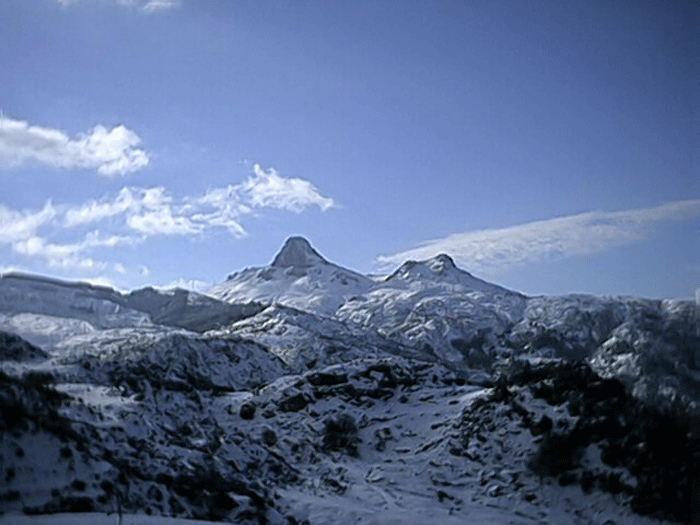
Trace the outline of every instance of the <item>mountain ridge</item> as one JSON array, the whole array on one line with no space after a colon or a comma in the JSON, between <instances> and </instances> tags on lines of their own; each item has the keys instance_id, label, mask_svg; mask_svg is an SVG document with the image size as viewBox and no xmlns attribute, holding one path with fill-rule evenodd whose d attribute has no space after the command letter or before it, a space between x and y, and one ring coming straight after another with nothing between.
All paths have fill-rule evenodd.
<instances>
[{"instance_id":1,"label":"mountain ridge","mask_svg":"<svg viewBox=\"0 0 700 525\"><path fill-rule=\"evenodd\" d=\"M529 297L476 278L442 254L424 261L407 261L385 279L373 279L325 260L306 239L290 236L268 266L241 270L219 285L218 297L177 290L145 288L127 292L28 276L0 278L0 437L8 453L2 456L6 489L0 490L0 518L63 512L135 512L255 525L404 523L415 525L431 520L452 525L468 522L501 523L653 524L698 522L699 495L692 492L700 482L700 312L693 302L579 295Z\"/></svg>"},{"instance_id":2,"label":"mountain ridge","mask_svg":"<svg viewBox=\"0 0 700 525\"><path fill-rule=\"evenodd\" d=\"M374 279L326 260L304 237L295 236L288 238L269 266L246 269L229 275L226 281L212 287L208 293L221 300L230 302L253 301L269 304L279 303L289 306L310 310L323 315L331 315L351 299L362 297L387 287L393 288L407 286L427 288L436 285L460 286L463 292L477 291L492 294L509 294L522 295L494 284L484 281L457 267L450 256L442 254L424 261L407 261L384 279Z\"/></svg>"}]
</instances>

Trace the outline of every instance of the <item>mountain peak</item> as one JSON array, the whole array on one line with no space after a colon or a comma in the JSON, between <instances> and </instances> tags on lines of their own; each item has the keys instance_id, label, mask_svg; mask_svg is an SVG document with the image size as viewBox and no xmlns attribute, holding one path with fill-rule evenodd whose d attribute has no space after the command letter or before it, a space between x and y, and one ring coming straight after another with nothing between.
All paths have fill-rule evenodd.
<instances>
[{"instance_id":1,"label":"mountain peak","mask_svg":"<svg viewBox=\"0 0 700 525\"><path fill-rule=\"evenodd\" d=\"M419 261L409 260L402 264L388 279L398 278L403 279L428 278L432 279L436 277L444 278L450 275L470 275L458 268L451 257L445 254L440 254L427 260Z\"/></svg>"},{"instance_id":2,"label":"mountain peak","mask_svg":"<svg viewBox=\"0 0 700 525\"><path fill-rule=\"evenodd\" d=\"M271 266L284 268L287 267L306 267L321 263L327 263L327 261L314 249L306 238L299 236L293 236L288 238L283 246L274 259Z\"/></svg>"},{"instance_id":3,"label":"mountain peak","mask_svg":"<svg viewBox=\"0 0 700 525\"><path fill-rule=\"evenodd\" d=\"M442 253L428 260L426 263L429 268L436 273L440 274L444 271L448 271L450 270L457 269L453 259L447 254Z\"/></svg>"}]
</instances>

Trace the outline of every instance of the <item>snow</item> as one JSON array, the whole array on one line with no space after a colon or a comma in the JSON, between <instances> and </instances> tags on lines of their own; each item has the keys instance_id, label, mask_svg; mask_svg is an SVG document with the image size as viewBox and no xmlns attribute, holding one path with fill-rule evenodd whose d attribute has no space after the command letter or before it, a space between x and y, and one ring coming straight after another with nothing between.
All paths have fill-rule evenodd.
<instances>
[{"instance_id":1,"label":"snow","mask_svg":"<svg viewBox=\"0 0 700 525\"><path fill-rule=\"evenodd\" d=\"M371 288L373 281L368 277L328 262L315 251L305 239L291 236L269 266L262 268L250 268L231 275L226 281L215 286L208 291L211 296L230 303L258 302L269 305L279 304L327 316L332 315L341 304L353 296L364 293Z\"/></svg>"},{"instance_id":2,"label":"snow","mask_svg":"<svg viewBox=\"0 0 700 525\"><path fill-rule=\"evenodd\" d=\"M528 466L542 442L512 410L515 402L534 419L547 418L570 430L578 420L564 404L550 404L523 385L509 386L510 402L498 401L498 381L512 369L546 367L572 361L585 363L601 377L621 380L636 399L657 406L697 407L700 397L700 332L696 305L689 302L584 296L528 297L481 280L455 266L449 255L405 263L387 278L369 277L326 261L304 238L291 237L268 266L236 272L205 295L181 290L160 291L150 288L124 293L106 288L17 274L0 276L0 331L15 333L45 350L13 351L0 361L3 401L10 417L0 431L7 488L0 489L0 523L117 523L116 500L123 500L126 511L180 516L175 518L129 514L122 523L194 523L179 518L211 519L256 524L262 511L271 525L307 519L311 523L606 523L660 523L633 513L627 496L560 485L554 477L541 477ZM594 443L582 451L581 468L600 473L617 472L631 487L635 480L626 469L613 470L601 460L601 449ZM356 435L339 447L327 445L328 421L346 414L356 424ZM73 504L95 512L30 516L19 514L23 508L65 512Z\"/></svg>"},{"instance_id":3,"label":"snow","mask_svg":"<svg viewBox=\"0 0 700 525\"><path fill-rule=\"evenodd\" d=\"M216 522L157 516L152 516L128 514L124 514L120 520L117 513L108 514L102 513L61 513L52 515L28 516L18 514L0 516L0 525L113 525L117 524L126 525L212 525Z\"/></svg>"}]
</instances>

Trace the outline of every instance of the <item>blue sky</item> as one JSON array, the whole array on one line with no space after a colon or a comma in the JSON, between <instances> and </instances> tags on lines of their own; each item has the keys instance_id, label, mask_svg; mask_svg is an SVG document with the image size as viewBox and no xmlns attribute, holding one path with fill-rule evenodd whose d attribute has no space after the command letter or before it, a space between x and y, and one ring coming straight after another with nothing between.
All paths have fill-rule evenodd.
<instances>
[{"instance_id":1,"label":"blue sky","mask_svg":"<svg viewBox=\"0 0 700 525\"><path fill-rule=\"evenodd\" d=\"M450 253L461 267L494 282L528 293L583 293L691 298L700 287L700 199L698 99L698 10L689 2L351 1L4 0L0 5L0 272L12 269L112 284L123 289L185 281L218 282L235 269L267 264L288 235L303 234L330 260L364 272L386 271L406 259Z\"/></svg>"}]
</instances>

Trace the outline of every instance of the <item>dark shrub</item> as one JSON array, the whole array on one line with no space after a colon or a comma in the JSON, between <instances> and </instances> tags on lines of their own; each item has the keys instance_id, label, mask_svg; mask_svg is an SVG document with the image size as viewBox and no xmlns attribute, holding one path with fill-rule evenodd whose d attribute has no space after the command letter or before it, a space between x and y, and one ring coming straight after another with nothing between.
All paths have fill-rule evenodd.
<instances>
[{"instance_id":1,"label":"dark shrub","mask_svg":"<svg viewBox=\"0 0 700 525\"><path fill-rule=\"evenodd\" d=\"M264 443L268 446L274 446L277 441L277 436L275 432L270 428L264 428L261 435L263 443Z\"/></svg>"},{"instance_id":2,"label":"dark shrub","mask_svg":"<svg viewBox=\"0 0 700 525\"><path fill-rule=\"evenodd\" d=\"M330 418L325 421L325 425L323 439L323 448L327 450L334 450L339 451L344 450L352 456L358 456L357 445L359 442L358 428L354 419L351 415L344 413L334 418Z\"/></svg>"},{"instance_id":3,"label":"dark shrub","mask_svg":"<svg viewBox=\"0 0 700 525\"><path fill-rule=\"evenodd\" d=\"M252 420L255 415L256 406L252 403L243 403L240 408L239 414L242 419L247 420Z\"/></svg>"}]
</instances>

